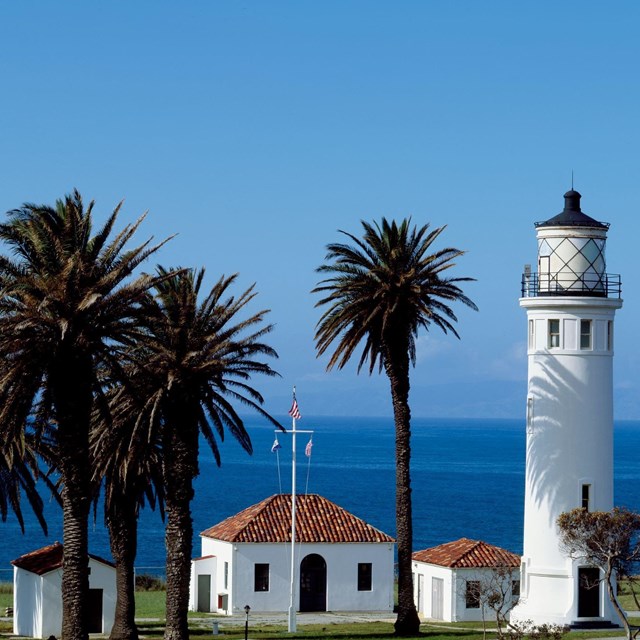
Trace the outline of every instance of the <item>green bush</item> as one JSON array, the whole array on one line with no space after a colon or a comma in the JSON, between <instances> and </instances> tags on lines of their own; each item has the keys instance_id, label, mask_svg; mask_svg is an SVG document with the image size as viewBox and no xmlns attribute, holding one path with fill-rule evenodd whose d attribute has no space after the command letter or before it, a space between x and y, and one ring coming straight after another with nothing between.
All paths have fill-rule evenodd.
<instances>
[{"instance_id":1,"label":"green bush","mask_svg":"<svg viewBox=\"0 0 640 640\"><path fill-rule=\"evenodd\" d=\"M136 575L135 584L136 590L143 591L166 591L166 583L164 579L157 576L146 574Z\"/></svg>"}]
</instances>

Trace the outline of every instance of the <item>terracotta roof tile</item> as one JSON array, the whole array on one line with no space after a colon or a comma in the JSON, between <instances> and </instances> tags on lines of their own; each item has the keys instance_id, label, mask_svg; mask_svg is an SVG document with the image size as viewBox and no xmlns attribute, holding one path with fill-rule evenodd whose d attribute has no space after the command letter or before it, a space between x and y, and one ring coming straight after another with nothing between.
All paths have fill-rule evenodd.
<instances>
[{"instance_id":1,"label":"terracotta roof tile","mask_svg":"<svg viewBox=\"0 0 640 640\"><path fill-rule=\"evenodd\" d=\"M322 496L312 494L296 496L296 542L311 543L387 543L394 542L393 538L368 524ZM272 543L291 542L291 494L279 494L270 497L254 505L202 532L202 536L230 542Z\"/></svg>"},{"instance_id":2,"label":"terracotta roof tile","mask_svg":"<svg viewBox=\"0 0 640 640\"><path fill-rule=\"evenodd\" d=\"M499 566L520 567L520 556L501 548L481 541L477 541L466 538L462 538L456 541L447 543L431 548L413 553L414 560L451 568L481 568Z\"/></svg>"},{"instance_id":3,"label":"terracotta roof tile","mask_svg":"<svg viewBox=\"0 0 640 640\"><path fill-rule=\"evenodd\" d=\"M50 545L36 550L23 555L11 562L12 565L38 575L43 575L63 566L63 545L57 542ZM113 563L89 553L89 557L99 562L114 567Z\"/></svg>"}]
</instances>

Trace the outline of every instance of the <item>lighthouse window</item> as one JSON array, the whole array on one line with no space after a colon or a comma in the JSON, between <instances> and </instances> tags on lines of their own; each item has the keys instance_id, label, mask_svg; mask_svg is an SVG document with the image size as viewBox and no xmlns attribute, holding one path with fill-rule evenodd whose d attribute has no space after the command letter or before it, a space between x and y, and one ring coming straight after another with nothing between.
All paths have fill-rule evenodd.
<instances>
[{"instance_id":1,"label":"lighthouse window","mask_svg":"<svg viewBox=\"0 0 640 640\"><path fill-rule=\"evenodd\" d=\"M529 349L533 349L535 346L534 320L529 320Z\"/></svg>"},{"instance_id":2,"label":"lighthouse window","mask_svg":"<svg viewBox=\"0 0 640 640\"><path fill-rule=\"evenodd\" d=\"M591 320L580 320L580 349L591 349L592 324Z\"/></svg>"},{"instance_id":3,"label":"lighthouse window","mask_svg":"<svg viewBox=\"0 0 640 640\"><path fill-rule=\"evenodd\" d=\"M612 350L613 340L613 335L612 331L613 331L612 321L608 321L607 324L607 350L610 351Z\"/></svg>"},{"instance_id":4,"label":"lighthouse window","mask_svg":"<svg viewBox=\"0 0 640 640\"><path fill-rule=\"evenodd\" d=\"M549 319L548 322L548 348L560 348L560 323L559 319Z\"/></svg>"},{"instance_id":5,"label":"lighthouse window","mask_svg":"<svg viewBox=\"0 0 640 640\"><path fill-rule=\"evenodd\" d=\"M583 484L582 487L581 505L584 510L589 511L590 505L590 484Z\"/></svg>"}]
</instances>

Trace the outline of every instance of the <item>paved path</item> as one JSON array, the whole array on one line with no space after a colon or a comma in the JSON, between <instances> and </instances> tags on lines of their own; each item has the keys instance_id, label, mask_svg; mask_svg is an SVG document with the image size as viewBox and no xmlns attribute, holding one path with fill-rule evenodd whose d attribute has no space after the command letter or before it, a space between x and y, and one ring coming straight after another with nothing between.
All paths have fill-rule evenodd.
<instances>
[{"instance_id":1,"label":"paved path","mask_svg":"<svg viewBox=\"0 0 640 640\"><path fill-rule=\"evenodd\" d=\"M387 611L380 612L327 612L297 613L296 618L297 627L308 625L325 625L360 622L370 622L379 621L391 623L395 622L395 614ZM201 618L190 618L190 624L194 624L204 629L213 629L216 624L218 632L223 634L225 628L236 628L245 626L246 616L243 611L230 616L214 615ZM252 626L268 626L288 627L288 614L280 612L275 613L263 612L258 612L249 614L249 636Z\"/></svg>"},{"instance_id":2,"label":"paved path","mask_svg":"<svg viewBox=\"0 0 640 640\"><path fill-rule=\"evenodd\" d=\"M374 621L395 622L396 616L392 612L386 611L379 612L318 612L296 613L297 625L322 624L357 622L370 622ZM259 612L249 614L249 625L255 624L288 625L288 617L286 613L278 612L274 613ZM235 626L245 624L245 613L239 613L228 616L222 616L215 618L222 624L226 623Z\"/></svg>"}]
</instances>

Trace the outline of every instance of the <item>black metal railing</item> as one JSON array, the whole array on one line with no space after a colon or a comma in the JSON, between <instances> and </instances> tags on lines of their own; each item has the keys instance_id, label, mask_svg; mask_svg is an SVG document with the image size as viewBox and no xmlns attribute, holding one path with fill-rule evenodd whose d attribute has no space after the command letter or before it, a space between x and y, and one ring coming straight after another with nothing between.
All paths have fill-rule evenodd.
<instances>
[{"instance_id":1,"label":"black metal railing","mask_svg":"<svg viewBox=\"0 0 640 640\"><path fill-rule=\"evenodd\" d=\"M527 273L523 274L521 284L521 293L523 297L565 296L570 297L602 297L621 298L621 279L619 274L604 274L597 276L590 274L579 276L572 272L561 272L556 274L549 274Z\"/></svg>"}]
</instances>

